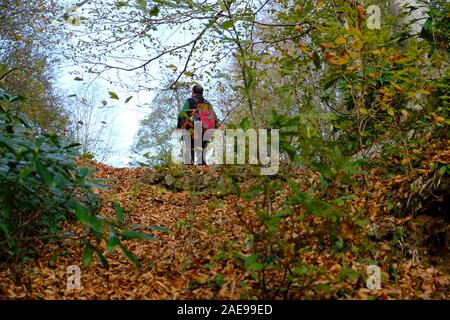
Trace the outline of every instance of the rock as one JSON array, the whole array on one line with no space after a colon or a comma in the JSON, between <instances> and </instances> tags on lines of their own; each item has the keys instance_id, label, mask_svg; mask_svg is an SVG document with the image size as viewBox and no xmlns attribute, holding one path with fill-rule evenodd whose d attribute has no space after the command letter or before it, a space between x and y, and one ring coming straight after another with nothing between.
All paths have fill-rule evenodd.
<instances>
[{"instance_id":1,"label":"rock","mask_svg":"<svg viewBox=\"0 0 450 320\"><path fill-rule=\"evenodd\" d=\"M143 182L151 184L157 184L159 183L165 178L164 173L157 171L148 171L142 178Z\"/></svg>"},{"instance_id":2,"label":"rock","mask_svg":"<svg viewBox=\"0 0 450 320\"><path fill-rule=\"evenodd\" d=\"M175 184L176 180L172 175L166 175L164 178L164 180L165 184L169 187L173 186Z\"/></svg>"}]
</instances>

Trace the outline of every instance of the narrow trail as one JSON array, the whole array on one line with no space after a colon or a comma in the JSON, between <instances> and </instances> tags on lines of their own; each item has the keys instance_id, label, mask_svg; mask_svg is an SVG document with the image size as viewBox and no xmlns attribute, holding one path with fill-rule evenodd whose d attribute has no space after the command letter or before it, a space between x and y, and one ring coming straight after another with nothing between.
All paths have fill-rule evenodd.
<instances>
[{"instance_id":1,"label":"narrow trail","mask_svg":"<svg viewBox=\"0 0 450 320\"><path fill-rule=\"evenodd\" d=\"M89 268L81 270L82 289L67 289L67 267L71 265L81 265L83 250L80 243L84 229L74 222L66 223L64 229L74 234L65 240L52 243L40 243L40 256L23 264L12 264L0 267L0 298L5 299L237 299L256 297L257 282L232 255L236 250L245 255L246 230L258 228L254 216L256 199L247 200L232 194L218 195L210 191L189 192L178 189L173 181L178 181L177 174L155 178L156 170L115 168L92 162L90 166L96 169L95 177L106 179L109 189L97 190L103 197L104 215L114 215L112 203L118 200L124 209L127 222L144 226L155 225L167 228L168 232L151 231L157 237L157 241L129 240L123 243L136 254L142 266L141 270L136 270L123 254L117 250L112 256L105 255L110 264L109 269L104 269L96 257ZM342 275L344 270L365 270L366 262L355 252L350 250L334 255L331 246L323 248L315 238L310 238L307 246L310 250L304 254L305 265L310 269L301 286L291 288L290 299L326 298L365 299L372 297L382 299L450 298L450 275L441 268L430 265L422 255L416 256L405 253L400 259L392 260L399 251L388 240L379 239L372 251L382 269L382 288L378 290L366 289L363 279ZM286 239L307 238L312 229L319 228L322 222L320 218L293 219L284 222L291 228L285 235ZM217 168L199 167L197 177L201 183L212 184L220 182L221 171ZM377 219L398 224L407 224L412 218L397 219L377 213ZM289 190L280 190L274 202L274 207L280 207L285 201ZM397 268L395 282L387 273L392 266ZM369 201L355 205L368 206L376 210L376 204ZM310 179L305 173L299 170L298 181ZM276 285L279 277L274 272L271 281ZM159 179L166 183L154 182Z\"/></svg>"}]
</instances>

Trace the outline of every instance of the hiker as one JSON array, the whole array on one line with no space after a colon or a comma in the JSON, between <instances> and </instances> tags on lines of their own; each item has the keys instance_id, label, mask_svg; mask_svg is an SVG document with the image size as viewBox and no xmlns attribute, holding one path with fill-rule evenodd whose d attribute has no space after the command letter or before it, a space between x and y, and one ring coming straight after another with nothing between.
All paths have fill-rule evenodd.
<instances>
[{"instance_id":1,"label":"hiker","mask_svg":"<svg viewBox=\"0 0 450 320\"><path fill-rule=\"evenodd\" d=\"M209 129L215 129L219 127L219 123L211 105L203 96L203 87L197 84L193 86L192 93L192 97L186 100L181 111L178 115L178 119L177 128L187 130L191 133L190 160L186 160L187 164L195 164L194 159L195 159L194 155L197 154L197 162L201 165L206 165L206 153L202 151L206 148L209 141L203 141L203 134ZM201 149L195 150L195 145L194 143L196 139L200 140ZM194 123L197 122L198 129L194 131Z\"/></svg>"}]
</instances>

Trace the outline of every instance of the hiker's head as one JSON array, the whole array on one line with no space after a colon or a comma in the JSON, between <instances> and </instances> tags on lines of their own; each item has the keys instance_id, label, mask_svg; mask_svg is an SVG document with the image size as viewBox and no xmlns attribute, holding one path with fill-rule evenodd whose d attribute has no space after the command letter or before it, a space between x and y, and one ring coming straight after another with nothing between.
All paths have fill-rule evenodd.
<instances>
[{"instance_id":1,"label":"hiker's head","mask_svg":"<svg viewBox=\"0 0 450 320\"><path fill-rule=\"evenodd\" d=\"M202 86L198 84L197 84L193 86L192 93L193 96L203 96L203 90L204 90Z\"/></svg>"}]
</instances>

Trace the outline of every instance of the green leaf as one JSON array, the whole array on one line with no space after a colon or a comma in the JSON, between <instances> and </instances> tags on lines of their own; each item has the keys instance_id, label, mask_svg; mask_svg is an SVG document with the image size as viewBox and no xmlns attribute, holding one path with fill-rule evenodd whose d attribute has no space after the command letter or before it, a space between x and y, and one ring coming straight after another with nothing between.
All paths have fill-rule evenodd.
<instances>
[{"instance_id":1,"label":"green leaf","mask_svg":"<svg viewBox=\"0 0 450 320\"><path fill-rule=\"evenodd\" d=\"M102 102L101 102L103 106L106 106L107 105L107 101L106 100L102 100Z\"/></svg>"},{"instance_id":2,"label":"green leaf","mask_svg":"<svg viewBox=\"0 0 450 320\"><path fill-rule=\"evenodd\" d=\"M154 6L149 12L150 15L153 16L158 16L159 12L160 11L159 6Z\"/></svg>"},{"instance_id":3,"label":"green leaf","mask_svg":"<svg viewBox=\"0 0 450 320\"><path fill-rule=\"evenodd\" d=\"M85 249L85 251L83 255L82 260L83 267L87 268L90 264L92 260L92 254L93 256L94 249L90 242L87 242Z\"/></svg>"},{"instance_id":4,"label":"green leaf","mask_svg":"<svg viewBox=\"0 0 450 320\"><path fill-rule=\"evenodd\" d=\"M155 225L150 225L149 228L155 231L165 233L169 233L169 229L167 228Z\"/></svg>"},{"instance_id":5,"label":"green leaf","mask_svg":"<svg viewBox=\"0 0 450 320\"><path fill-rule=\"evenodd\" d=\"M77 81L84 81L84 79L80 77L75 77L74 80Z\"/></svg>"},{"instance_id":6,"label":"green leaf","mask_svg":"<svg viewBox=\"0 0 450 320\"><path fill-rule=\"evenodd\" d=\"M89 173L89 168L85 167L83 167L79 169L78 174L81 177L86 177Z\"/></svg>"},{"instance_id":7,"label":"green leaf","mask_svg":"<svg viewBox=\"0 0 450 320\"><path fill-rule=\"evenodd\" d=\"M111 231L107 241L106 250L108 254L112 254L117 246L118 246L119 242L119 241L115 233L116 232Z\"/></svg>"},{"instance_id":8,"label":"green leaf","mask_svg":"<svg viewBox=\"0 0 450 320\"><path fill-rule=\"evenodd\" d=\"M139 239L148 240L152 241L157 239L154 236L147 234L135 231L128 230L121 233L122 237L126 238L127 239Z\"/></svg>"},{"instance_id":9,"label":"green leaf","mask_svg":"<svg viewBox=\"0 0 450 320\"><path fill-rule=\"evenodd\" d=\"M97 249L96 252L104 268L109 268L109 264L108 262L104 256L101 250L99 249Z\"/></svg>"},{"instance_id":10,"label":"green leaf","mask_svg":"<svg viewBox=\"0 0 450 320\"><path fill-rule=\"evenodd\" d=\"M193 75L193 73L188 71L184 72L184 75L188 77L192 77Z\"/></svg>"},{"instance_id":11,"label":"green leaf","mask_svg":"<svg viewBox=\"0 0 450 320\"><path fill-rule=\"evenodd\" d=\"M253 263L249 265L248 264L248 269L254 271L261 271L264 267L265 266L261 263L255 262L257 263Z\"/></svg>"},{"instance_id":12,"label":"green leaf","mask_svg":"<svg viewBox=\"0 0 450 320\"><path fill-rule=\"evenodd\" d=\"M388 108L387 113L392 117L396 116L395 115L395 110L391 108Z\"/></svg>"},{"instance_id":13,"label":"green leaf","mask_svg":"<svg viewBox=\"0 0 450 320\"><path fill-rule=\"evenodd\" d=\"M128 250L123 244L119 242L118 246L120 247L123 252L128 258L133 265L138 269L140 269L140 264L139 262L133 253Z\"/></svg>"},{"instance_id":14,"label":"green leaf","mask_svg":"<svg viewBox=\"0 0 450 320\"><path fill-rule=\"evenodd\" d=\"M220 287L225 283L223 282L225 282L223 277L220 275L216 275L215 280L214 280L216 284Z\"/></svg>"},{"instance_id":15,"label":"green leaf","mask_svg":"<svg viewBox=\"0 0 450 320\"><path fill-rule=\"evenodd\" d=\"M226 21L221 24L221 28L227 30L233 27L234 25L234 21L232 20L228 20Z\"/></svg>"},{"instance_id":16,"label":"green leaf","mask_svg":"<svg viewBox=\"0 0 450 320\"><path fill-rule=\"evenodd\" d=\"M392 201L388 201L387 206L387 211L391 211L394 207L394 203L393 205Z\"/></svg>"},{"instance_id":17,"label":"green leaf","mask_svg":"<svg viewBox=\"0 0 450 320\"><path fill-rule=\"evenodd\" d=\"M86 209L78 203L75 203L74 209L75 209L77 219L100 234L101 234L103 230L103 226L101 222L94 216L88 213Z\"/></svg>"},{"instance_id":18,"label":"green leaf","mask_svg":"<svg viewBox=\"0 0 450 320\"><path fill-rule=\"evenodd\" d=\"M114 4L118 7L121 7L128 6L128 2L120 1L119 1Z\"/></svg>"},{"instance_id":19,"label":"green leaf","mask_svg":"<svg viewBox=\"0 0 450 320\"><path fill-rule=\"evenodd\" d=\"M45 185L46 185L50 188L54 187L54 180L51 174L50 173L42 164L37 158L35 161L37 169L41 178Z\"/></svg>"},{"instance_id":20,"label":"green leaf","mask_svg":"<svg viewBox=\"0 0 450 320\"><path fill-rule=\"evenodd\" d=\"M125 101L125 103L127 103L134 97L132 96L128 97Z\"/></svg>"},{"instance_id":21,"label":"green leaf","mask_svg":"<svg viewBox=\"0 0 450 320\"><path fill-rule=\"evenodd\" d=\"M351 282L355 282L359 279L360 275L358 272L352 270L348 273L347 277Z\"/></svg>"},{"instance_id":22,"label":"green leaf","mask_svg":"<svg viewBox=\"0 0 450 320\"><path fill-rule=\"evenodd\" d=\"M147 11L147 4L146 0L136 0L137 6L140 10L145 11Z\"/></svg>"},{"instance_id":23,"label":"green leaf","mask_svg":"<svg viewBox=\"0 0 450 320\"><path fill-rule=\"evenodd\" d=\"M439 170L440 171L438 171L440 175L444 175L445 174L447 170L446 166L442 166Z\"/></svg>"},{"instance_id":24,"label":"green leaf","mask_svg":"<svg viewBox=\"0 0 450 320\"><path fill-rule=\"evenodd\" d=\"M81 146L81 144L79 143L72 143L64 147L65 150L70 149L72 148Z\"/></svg>"},{"instance_id":25,"label":"green leaf","mask_svg":"<svg viewBox=\"0 0 450 320\"><path fill-rule=\"evenodd\" d=\"M114 208L116 216L119 221L123 223L125 222L125 218L123 210L118 202L114 202Z\"/></svg>"},{"instance_id":26,"label":"green leaf","mask_svg":"<svg viewBox=\"0 0 450 320\"><path fill-rule=\"evenodd\" d=\"M109 91L110 98L112 99L119 100L119 97L115 92Z\"/></svg>"},{"instance_id":27,"label":"green leaf","mask_svg":"<svg viewBox=\"0 0 450 320\"><path fill-rule=\"evenodd\" d=\"M431 32L433 23L432 23L433 21L431 17L429 17L425 22L422 28L422 33L423 31L430 32Z\"/></svg>"},{"instance_id":28,"label":"green leaf","mask_svg":"<svg viewBox=\"0 0 450 320\"><path fill-rule=\"evenodd\" d=\"M330 80L324 84L324 90L327 90L328 89L336 83L339 79L339 77L335 77L337 78L334 78Z\"/></svg>"}]
</instances>

